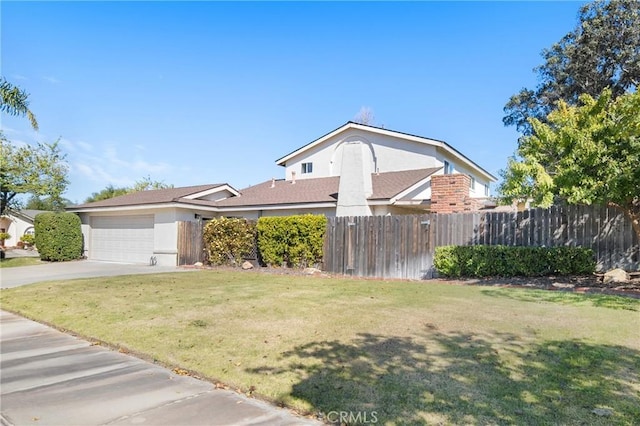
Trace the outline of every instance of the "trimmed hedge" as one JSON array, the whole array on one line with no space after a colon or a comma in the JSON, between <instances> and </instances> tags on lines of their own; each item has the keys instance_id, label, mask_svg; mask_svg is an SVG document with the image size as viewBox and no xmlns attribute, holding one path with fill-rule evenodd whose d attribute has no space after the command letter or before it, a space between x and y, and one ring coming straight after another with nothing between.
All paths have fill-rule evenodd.
<instances>
[{"instance_id":1,"label":"trimmed hedge","mask_svg":"<svg viewBox=\"0 0 640 426\"><path fill-rule=\"evenodd\" d=\"M83 238L81 230L81 222L79 217L72 213L61 213L48 212L39 214L34 218L35 242L42 260L51 261L64 261L73 260L81 258L83 249Z\"/></svg>"},{"instance_id":2,"label":"trimmed hedge","mask_svg":"<svg viewBox=\"0 0 640 426\"><path fill-rule=\"evenodd\" d=\"M254 247L256 235L256 224L245 219L220 217L209 221L204 228L203 237L208 257L209 262L214 265L219 265L228 264L237 265L241 263L244 256L250 254Z\"/></svg>"},{"instance_id":3,"label":"trimmed hedge","mask_svg":"<svg viewBox=\"0 0 640 426\"><path fill-rule=\"evenodd\" d=\"M322 215L300 215L296 216L276 217L262 217L257 221L258 243L259 252L263 262L268 265L278 266L303 267L316 265L322 261L324 237L327 221L326 217Z\"/></svg>"},{"instance_id":4,"label":"trimmed hedge","mask_svg":"<svg viewBox=\"0 0 640 426\"><path fill-rule=\"evenodd\" d=\"M435 251L434 265L440 274L450 277L480 277L499 276L504 277L519 276L571 275L590 274L595 271L596 264L593 250L579 247L537 247L487 246L479 245L477 246L447 246L437 247Z\"/></svg>"}]
</instances>

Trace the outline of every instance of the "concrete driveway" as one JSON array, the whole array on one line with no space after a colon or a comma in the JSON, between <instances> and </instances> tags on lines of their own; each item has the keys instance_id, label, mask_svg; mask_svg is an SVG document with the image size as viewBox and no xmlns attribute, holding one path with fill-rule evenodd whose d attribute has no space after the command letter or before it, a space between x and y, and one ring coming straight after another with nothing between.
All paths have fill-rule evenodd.
<instances>
[{"instance_id":1,"label":"concrete driveway","mask_svg":"<svg viewBox=\"0 0 640 426\"><path fill-rule=\"evenodd\" d=\"M22 285L45 281L111 276L138 274L144 274L168 272L187 272L191 270L174 267L153 266L134 264L128 264L81 260L82 261L60 262L54 262L31 266L4 268L0 269L0 288L10 288Z\"/></svg>"}]
</instances>

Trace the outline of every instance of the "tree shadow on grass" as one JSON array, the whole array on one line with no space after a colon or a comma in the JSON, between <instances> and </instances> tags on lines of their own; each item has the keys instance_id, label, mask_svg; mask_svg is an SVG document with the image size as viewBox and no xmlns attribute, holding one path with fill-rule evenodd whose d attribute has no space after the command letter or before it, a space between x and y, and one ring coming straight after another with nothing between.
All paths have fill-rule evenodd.
<instances>
[{"instance_id":1,"label":"tree shadow on grass","mask_svg":"<svg viewBox=\"0 0 640 426\"><path fill-rule=\"evenodd\" d=\"M250 371L274 376L295 374L296 378L291 394L283 397L281 402L288 404L297 399L307 402L328 421L340 420L339 413L349 413L345 423L414 424L631 424L640 417L639 390L640 352L626 347L589 344L578 340L525 343L515 335L497 334L480 336L463 333L441 333L427 328L424 335L408 338L392 337L361 333L351 341L320 341L302 345L282 354L289 363L286 368L276 369L265 366Z\"/></svg>"}]
</instances>

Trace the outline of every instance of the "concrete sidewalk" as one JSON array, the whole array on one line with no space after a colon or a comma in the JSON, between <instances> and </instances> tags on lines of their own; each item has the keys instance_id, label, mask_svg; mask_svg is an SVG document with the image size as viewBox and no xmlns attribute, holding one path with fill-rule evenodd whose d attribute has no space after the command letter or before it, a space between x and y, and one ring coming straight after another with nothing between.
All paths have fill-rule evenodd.
<instances>
[{"instance_id":1,"label":"concrete sidewalk","mask_svg":"<svg viewBox=\"0 0 640 426\"><path fill-rule=\"evenodd\" d=\"M295 416L288 411L231 391L215 389L212 384L189 377L177 375L156 365L97 346L19 316L0 311L0 423L11 425L154 425L316 425L321 423Z\"/></svg>"}]
</instances>

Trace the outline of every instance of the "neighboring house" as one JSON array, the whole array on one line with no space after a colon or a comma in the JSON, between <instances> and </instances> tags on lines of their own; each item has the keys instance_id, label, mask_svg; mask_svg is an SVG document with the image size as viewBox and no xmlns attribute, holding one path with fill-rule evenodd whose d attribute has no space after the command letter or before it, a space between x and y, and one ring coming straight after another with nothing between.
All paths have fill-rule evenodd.
<instances>
[{"instance_id":1,"label":"neighboring house","mask_svg":"<svg viewBox=\"0 0 640 426\"><path fill-rule=\"evenodd\" d=\"M12 236L3 242L6 247L15 247L24 234L34 234L34 220L36 215L45 211L40 210L27 210L11 211L7 215L0 217L0 232L5 232Z\"/></svg>"},{"instance_id":2,"label":"neighboring house","mask_svg":"<svg viewBox=\"0 0 640 426\"><path fill-rule=\"evenodd\" d=\"M285 168L285 179L274 179L238 191L226 183L160 190L145 191L69 208L81 216L87 257L92 259L129 262L148 262L153 255L159 264L175 265L177 260L177 222L205 220L220 216L253 218L310 213L331 216L349 216L464 211L481 209L489 194L489 186L496 178L445 142L375 127L350 122L277 160L277 164Z\"/></svg>"}]
</instances>

